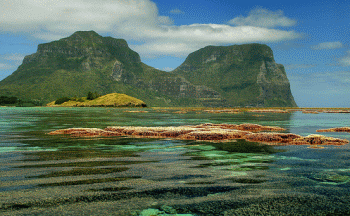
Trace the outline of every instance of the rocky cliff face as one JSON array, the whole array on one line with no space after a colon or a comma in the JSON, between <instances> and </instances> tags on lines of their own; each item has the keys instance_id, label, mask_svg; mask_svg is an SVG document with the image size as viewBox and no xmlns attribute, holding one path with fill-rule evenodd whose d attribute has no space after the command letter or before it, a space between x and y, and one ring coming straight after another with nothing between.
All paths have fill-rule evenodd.
<instances>
[{"instance_id":1,"label":"rocky cliff face","mask_svg":"<svg viewBox=\"0 0 350 216\"><path fill-rule=\"evenodd\" d=\"M103 37L92 31L86 32L77 32L69 37L56 41L39 45L37 52L24 58L23 63L12 75L0 82L0 91L19 97L27 97L45 102L53 100L63 96L83 96L89 91L96 91L103 95L113 92L124 93L141 99L151 106L287 106L296 106L290 91L289 83L283 67L274 62L272 50L267 46L258 44L224 47L207 47L190 54L184 63L174 71L169 73L155 69L142 63L138 54L130 49L125 40L108 37Z\"/></svg>"},{"instance_id":2,"label":"rocky cliff face","mask_svg":"<svg viewBox=\"0 0 350 216\"><path fill-rule=\"evenodd\" d=\"M275 63L274 61L263 61L261 65L260 70L257 77L257 84L260 88L260 94L258 98L257 97L257 102L259 106L264 106L266 102L271 106L279 106L281 105L293 107L297 106L290 90L290 84L286 75L286 73L283 65Z\"/></svg>"},{"instance_id":3,"label":"rocky cliff face","mask_svg":"<svg viewBox=\"0 0 350 216\"><path fill-rule=\"evenodd\" d=\"M141 62L140 57L137 53L129 49L127 42L122 39L116 39L109 37L102 37L92 30L87 32L77 32L70 36L71 37L61 39L61 40L43 44L39 44L37 52L24 58L23 65L34 63L50 65L52 60L64 59L63 64L57 65L63 68L68 64L74 62L75 69L79 67L84 70L99 69L104 68L104 64L117 57L121 61L127 64L137 63Z\"/></svg>"},{"instance_id":4,"label":"rocky cliff face","mask_svg":"<svg viewBox=\"0 0 350 216\"><path fill-rule=\"evenodd\" d=\"M268 46L259 44L248 44L244 45L238 45L222 47L209 46L190 54L182 65L179 66L173 73L183 76L192 83L200 83L211 88L216 91L227 100L228 104L235 106L289 106L294 107L296 104L290 90L290 85L284 69L283 65L278 64L274 61L273 52Z\"/></svg>"},{"instance_id":5,"label":"rocky cliff face","mask_svg":"<svg viewBox=\"0 0 350 216\"><path fill-rule=\"evenodd\" d=\"M186 98L199 99L203 101L215 99L215 102L222 100L220 94L214 90L205 86L201 85L195 85L191 84L188 80L181 76L170 74L166 72L161 72L157 76L151 77L145 79L145 76L148 76L148 73L143 72L142 74L138 74L134 72L126 70L123 65L116 61L113 67L112 74L112 78L116 81L124 84L128 84L136 87L142 89L147 89L156 93L173 97L181 99L182 98ZM150 73L149 76L153 76Z\"/></svg>"}]
</instances>

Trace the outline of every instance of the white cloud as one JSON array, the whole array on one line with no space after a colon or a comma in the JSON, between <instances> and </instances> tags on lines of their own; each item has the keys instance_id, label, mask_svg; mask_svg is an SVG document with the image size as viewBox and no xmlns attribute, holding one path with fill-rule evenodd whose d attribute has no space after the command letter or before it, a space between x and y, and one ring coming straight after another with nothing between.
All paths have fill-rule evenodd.
<instances>
[{"instance_id":1,"label":"white cloud","mask_svg":"<svg viewBox=\"0 0 350 216\"><path fill-rule=\"evenodd\" d=\"M192 24L194 25L180 26L172 26L157 32L148 32L152 34L145 36L149 38L156 38L156 40L151 40L147 43L132 46L132 48L143 56L150 57L158 57L164 55L170 55L178 57L183 57L194 51L209 45L220 45L224 44L258 42L263 43L294 39L299 37L299 35L293 31L283 31L279 30L248 26L233 27L228 25L208 24Z\"/></svg>"},{"instance_id":2,"label":"white cloud","mask_svg":"<svg viewBox=\"0 0 350 216\"><path fill-rule=\"evenodd\" d=\"M0 6L0 31L24 34L28 36L50 41L69 36L76 31L93 30L100 34L107 34L117 38L136 41L142 44L132 46L142 57L162 55L185 56L189 53L205 46L256 42L263 43L291 40L300 37L300 34L293 31L288 31L273 29L270 27L291 25L296 22L288 18L284 17L282 11L272 12L262 9L256 9L251 12L251 16L256 14L263 18L263 22L256 26L233 26L222 24L198 24L175 26L173 20L166 16L160 16L156 4L150 0L106 0L102 1L90 0L62 0L58 1L50 0L13 0L11 1L1 1ZM179 12L175 8L172 12Z\"/></svg>"},{"instance_id":3,"label":"white cloud","mask_svg":"<svg viewBox=\"0 0 350 216\"><path fill-rule=\"evenodd\" d=\"M1 1L0 14L2 14L0 25L1 30L16 32L15 31L34 33L38 33L43 29L52 32L59 33L57 32L71 33L77 30L89 30L93 29L97 31L109 31L115 27L128 26L133 25L136 27L141 24L148 25L157 25L158 10L155 4L149 0L125 0L121 1L107 0L103 1L89 0L62 0L58 1L50 0L13 0L11 1Z\"/></svg>"},{"instance_id":4,"label":"white cloud","mask_svg":"<svg viewBox=\"0 0 350 216\"><path fill-rule=\"evenodd\" d=\"M158 19L159 24L162 25L172 25L174 22L172 19L166 16L159 16Z\"/></svg>"},{"instance_id":5,"label":"white cloud","mask_svg":"<svg viewBox=\"0 0 350 216\"><path fill-rule=\"evenodd\" d=\"M18 68L18 66L22 63L23 59L25 56L25 54L13 53L7 53L5 54L1 54L0 57L0 71L10 70L14 70Z\"/></svg>"},{"instance_id":6,"label":"white cloud","mask_svg":"<svg viewBox=\"0 0 350 216\"><path fill-rule=\"evenodd\" d=\"M22 61L25 56L24 54L14 53L10 53L6 54L0 55L0 60L1 58L9 61Z\"/></svg>"},{"instance_id":7,"label":"white cloud","mask_svg":"<svg viewBox=\"0 0 350 216\"><path fill-rule=\"evenodd\" d=\"M320 43L317 45L310 47L315 50L330 49L335 49L342 48L343 46L343 44L341 42L338 41L334 42L328 42Z\"/></svg>"},{"instance_id":8,"label":"white cloud","mask_svg":"<svg viewBox=\"0 0 350 216\"><path fill-rule=\"evenodd\" d=\"M15 67L13 65L0 63L0 70L5 70L12 69Z\"/></svg>"},{"instance_id":9,"label":"white cloud","mask_svg":"<svg viewBox=\"0 0 350 216\"><path fill-rule=\"evenodd\" d=\"M163 71L165 71L169 72L175 69L176 68L167 67L162 68Z\"/></svg>"},{"instance_id":10,"label":"white cloud","mask_svg":"<svg viewBox=\"0 0 350 216\"><path fill-rule=\"evenodd\" d=\"M350 50L348 50L346 55L343 57L339 59L339 61L340 65L345 66L350 66Z\"/></svg>"},{"instance_id":11,"label":"white cloud","mask_svg":"<svg viewBox=\"0 0 350 216\"><path fill-rule=\"evenodd\" d=\"M233 19L228 22L228 23L232 25L245 26L256 26L268 28L272 28L280 26L285 27L292 26L296 24L296 21L287 17L285 17L283 11L280 10L276 11L272 11L258 7L252 10L247 17L240 16Z\"/></svg>"},{"instance_id":12,"label":"white cloud","mask_svg":"<svg viewBox=\"0 0 350 216\"><path fill-rule=\"evenodd\" d=\"M179 9L174 9L169 12L172 14L184 14L184 12Z\"/></svg>"}]
</instances>

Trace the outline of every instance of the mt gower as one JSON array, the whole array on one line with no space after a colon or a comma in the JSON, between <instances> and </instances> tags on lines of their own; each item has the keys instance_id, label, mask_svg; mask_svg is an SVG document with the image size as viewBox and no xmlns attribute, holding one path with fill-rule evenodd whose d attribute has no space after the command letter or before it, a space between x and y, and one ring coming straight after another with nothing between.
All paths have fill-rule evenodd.
<instances>
[{"instance_id":1,"label":"mt gower","mask_svg":"<svg viewBox=\"0 0 350 216\"><path fill-rule=\"evenodd\" d=\"M126 94L144 100L148 106L237 106L244 107L248 106L259 107L295 107L296 104L290 90L290 85L283 66L275 63L272 50L268 46L259 44L253 44L226 46L208 46L192 53L188 56L183 64L171 72L165 72L149 66L141 62L139 54L129 48L127 42L122 39L115 39L111 37L103 37L92 31L78 31L69 37L39 45L37 52L24 58L23 62L15 72L0 82L0 95L5 95L38 100L45 104L63 96L74 97L84 96L90 91L105 94L116 92Z\"/></svg>"}]
</instances>

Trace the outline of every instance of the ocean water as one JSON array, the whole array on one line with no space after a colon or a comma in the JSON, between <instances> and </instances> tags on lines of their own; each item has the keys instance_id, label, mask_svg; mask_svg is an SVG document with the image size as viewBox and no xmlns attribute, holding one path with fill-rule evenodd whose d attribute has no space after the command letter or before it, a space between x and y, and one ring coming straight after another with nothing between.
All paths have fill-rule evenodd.
<instances>
[{"instance_id":1,"label":"ocean water","mask_svg":"<svg viewBox=\"0 0 350 216\"><path fill-rule=\"evenodd\" d=\"M144 109L149 113L124 112L132 109L98 108L0 108L0 215L204 215L350 215L350 145L338 146L327 146L315 149L308 146L274 146L240 140L224 143L118 137L77 138L66 136L49 136L48 132L59 129L75 127L104 128L108 126L169 126L192 125L204 123L227 123L231 124L252 123L270 126L279 126L285 128L287 132L303 135L318 134L350 140L350 133L317 133L316 130L334 127L350 126L350 115L338 113L304 114L300 112L284 113L208 113L196 110L185 113L176 113L177 109Z\"/></svg>"}]
</instances>

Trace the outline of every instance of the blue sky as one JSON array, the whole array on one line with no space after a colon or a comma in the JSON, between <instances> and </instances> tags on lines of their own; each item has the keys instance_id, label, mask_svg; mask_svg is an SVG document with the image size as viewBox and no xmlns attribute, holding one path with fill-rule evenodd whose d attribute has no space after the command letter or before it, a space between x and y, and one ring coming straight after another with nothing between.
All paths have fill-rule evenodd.
<instances>
[{"instance_id":1,"label":"blue sky","mask_svg":"<svg viewBox=\"0 0 350 216\"><path fill-rule=\"evenodd\" d=\"M274 1L190 0L103 0L1 0L0 5L0 81L16 70L25 56L36 52L38 44L66 37L79 30L93 30L103 36L109 36L126 39L131 48L139 53L143 62L157 68L169 71L180 65L185 59L188 54L208 45L227 45L251 43L260 43L269 45L274 52L276 62L284 65L291 84L291 90L299 107L350 107L350 3L344 0L316 1Z\"/></svg>"}]
</instances>

